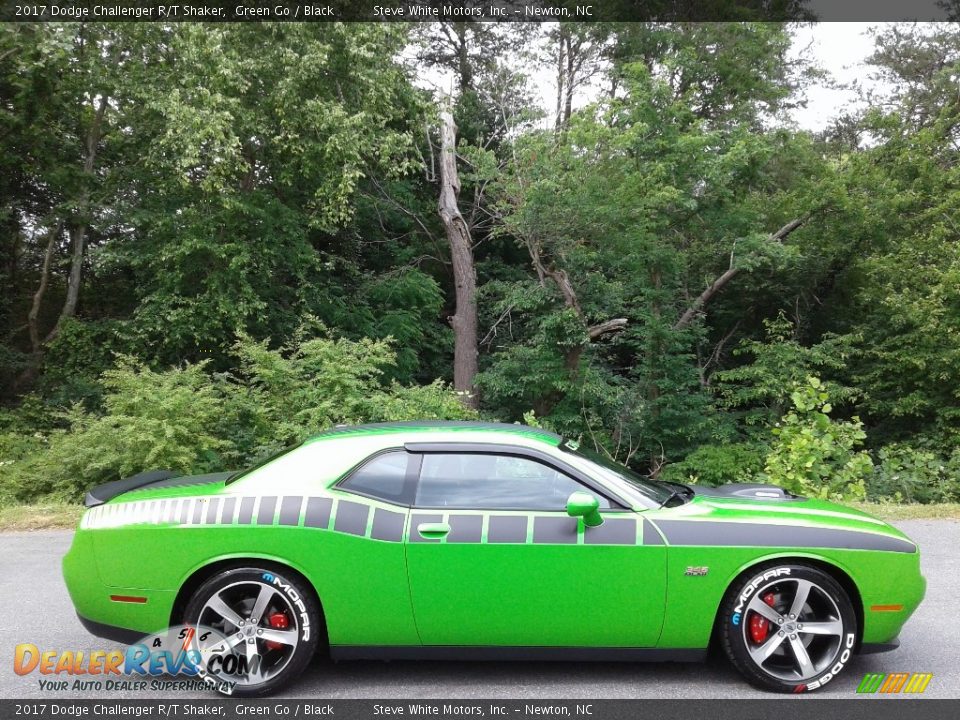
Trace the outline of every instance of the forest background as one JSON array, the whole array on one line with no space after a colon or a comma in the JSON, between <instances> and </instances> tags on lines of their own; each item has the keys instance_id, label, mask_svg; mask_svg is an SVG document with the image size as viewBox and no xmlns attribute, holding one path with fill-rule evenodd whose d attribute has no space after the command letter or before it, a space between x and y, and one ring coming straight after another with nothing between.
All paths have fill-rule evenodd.
<instances>
[{"instance_id":1,"label":"forest background","mask_svg":"<svg viewBox=\"0 0 960 720\"><path fill-rule=\"evenodd\" d=\"M692 483L773 482L810 496L917 503L960 502L960 29L956 24L883 26L867 63L874 87L812 132L790 119L809 91L831 82L822 68L790 48L799 25L770 23L420 24L70 24L0 25L0 505L75 500L90 486L154 467L192 473L240 468L335 424L433 418L474 418L545 425L660 479Z\"/></svg>"}]
</instances>

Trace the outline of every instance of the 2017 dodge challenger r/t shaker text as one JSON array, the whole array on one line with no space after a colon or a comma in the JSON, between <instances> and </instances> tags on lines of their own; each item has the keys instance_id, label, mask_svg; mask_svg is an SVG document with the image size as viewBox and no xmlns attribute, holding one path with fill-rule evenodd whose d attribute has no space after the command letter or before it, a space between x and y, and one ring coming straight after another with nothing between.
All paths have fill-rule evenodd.
<instances>
[{"instance_id":1,"label":"2017 dodge challenger r/t shaker text","mask_svg":"<svg viewBox=\"0 0 960 720\"><path fill-rule=\"evenodd\" d=\"M513 425L429 421L335 428L243 472L181 477L169 472L150 472L97 487L87 495L85 513L62 568L80 620L94 634L125 642L180 625L201 629L194 641L231 673L229 690L238 696L268 694L295 678L319 649L337 658L512 658L698 660L715 641L748 681L767 690L796 693L821 687L842 672L854 654L895 648L899 632L925 594L917 547L902 532L864 513L823 501L794 496L775 486L739 484L705 488L652 481L542 429Z\"/></svg>"}]
</instances>

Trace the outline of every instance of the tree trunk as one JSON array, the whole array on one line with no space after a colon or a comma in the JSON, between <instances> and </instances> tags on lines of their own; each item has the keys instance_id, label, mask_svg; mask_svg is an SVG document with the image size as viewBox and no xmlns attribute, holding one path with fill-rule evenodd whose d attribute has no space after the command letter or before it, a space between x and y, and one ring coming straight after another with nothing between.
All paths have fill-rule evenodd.
<instances>
[{"instance_id":1,"label":"tree trunk","mask_svg":"<svg viewBox=\"0 0 960 720\"><path fill-rule=\"evenodd\" d=\"M628 323L628 318L613 318L590 326L583 311L576 291L566 271L562 268L557 268L553 263L547 264L542 255L538 241L528 236L525 240L532 263L537 273L541 286L545 285L546 278L550 278L555 284L563 297L564 305L575 313L578 318L583 324L586 336L583 342L567 347L564 353L564 366L571 380L575 379L579 372L581 359L584 351L589 344L607 335L624 330ZM539 417L548 416L563 397L561 392L554 390L534 401L534 412Z\"/></svg>"},{"instance_id":2,"label":"tree trunk","mask_svg":"<svg viewBox=\"0 0 960 720\"><path fill-rule=\"evenodd\" d=\"M450 248L454 279L456 309L451 321L455 336L454 361L454 386L457 391L465 393L462 397L465 405L472 408L478 408L478 399L475 389L475 378L478 371L478 343L476 295L476 273L470 232L458 206L460 183L457 167L456 144L456 127L450 109L444 109L441 113L440 189L438 211L444 225Z\"/></svg>"},{"instance_id":3,"label":"tree trunk","mask_svg":"<svg viewBox=\"0 0 960 720\"><path fill-rule=\"evenodd\" d=\"M63 223L61 222L49 230L41 272L39 285L33 297L31 306L28 316L28 326L32 352L35 356L40 354L42 349L38 325L38 319L43 300L49 281L49 274L52 257L56 241L62 231Z\"/></svg>"},{"instance_id":4,"label":"tree trunk","mask_svg":"<svg viewBox=\"0 0 960 720\"><path fill-rule=\"evenodd\" d=\"M70 233L72 249L71 262L66 295L63 307L55 325L44 341L49 342L58 336L64 320L75 315L78 303L88 223L86 219L90 210L90 194L89 187L85 187L78 204L80 218L70 229ZM103 118L108 105L108 98L102 95L85 140L85 154L83 172L91 183L93 176L98 147L101 140Z\"/></svg>"},{"instance_id":5,"label":"tree trunk","mask_svg":"<svg viewBox=\"0 0 960 720\"><path fill-rule=\"evenodd\" d=\"M563 122L563 127L568 127L571 120L573 96L577 79L577 65L579 58L575 56L579 51L579 47L575 47L572 38L568 34L567 41L567 46L566 59L567 63L565 88L564 97Z\"/></svg>"},{"instance_id":6,"label":"tree trunk","mask_svg":"<svg viewBox=\"0 0 960 720\"><path fill-rule=\"evenodd\" d=\"M470 65L468 49L468 41L466 36L467 30L467 24L464 22L453 23L457 39L458 72L459 78L459 89L461 95L466 92L472 90L473 84L472 70Z\"/></svg>"},{"instance_id":7,"label":"tree trunk","mask_svg":"<svg viewBox=\"0 0 960 720\"><path fill-rule=\"evenodd\" d=\"M566 40L568 31L562 22L558 29L557 60L557 90L555 120L555 130L559 131L564 126L563 111L563 105L565 78L565 67L566 69L565 54Z\"/></svg>"}]
</instances>

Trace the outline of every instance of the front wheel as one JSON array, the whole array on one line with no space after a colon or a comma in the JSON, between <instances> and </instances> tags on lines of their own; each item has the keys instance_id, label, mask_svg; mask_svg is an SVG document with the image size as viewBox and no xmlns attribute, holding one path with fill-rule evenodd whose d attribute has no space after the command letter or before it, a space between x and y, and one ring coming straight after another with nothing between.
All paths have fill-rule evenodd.
<instances>
[{"instance_id":1,"label":"front wheel","mask_svg":"<svg viewBox=\"0 0 960 720\"><path fill-rule=\"evenodd\" d=\"M722 646L734 666L752 685L775 692L796 693L811 691L823 686L842 672L851 658L857 637L857 619L850 599L845 591L832 577L816 567L802 564L776 564L753 569L738 578L731 586L721 605L720 614Z\"/></svg>"},{"instance_id":2,"label":"front wheel","mask_svg":"<svg viewBox=\"0 0 960 720\"><path fill-rule=\"evenodd\" d=\"M204 582L191 597L184 613L187 624L215 629L225 640L206 650L203 667L219 692L239 697L247 697L271 694L294 679L304 670L317 648L321 610L316 601L300 579L271 568L261 567L236 567L221 572Z\"/></svg>"}]
</instances>

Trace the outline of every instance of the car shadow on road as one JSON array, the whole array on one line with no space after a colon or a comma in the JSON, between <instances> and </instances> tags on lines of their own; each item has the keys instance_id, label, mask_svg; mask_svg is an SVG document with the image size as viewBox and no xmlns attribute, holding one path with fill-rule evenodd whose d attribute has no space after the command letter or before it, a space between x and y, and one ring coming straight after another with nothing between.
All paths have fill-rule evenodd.
<instances>
[{"instance_id":1,"label":"car shadow on road","mask_svg":"<svg viewBox=\"0 0 960 720\"><path fill-rule=\"evenodd\" d=\"M720 659L701 663L560 662L418 661L355 661L335 662L319 655L300 679L282 694L287 697L318 696L334 699L361 698L392 699L492 698L513 699L542 698L625 698L718 697L771 697L748 686L729 664Z\"/></svg>"}]
</instances>

